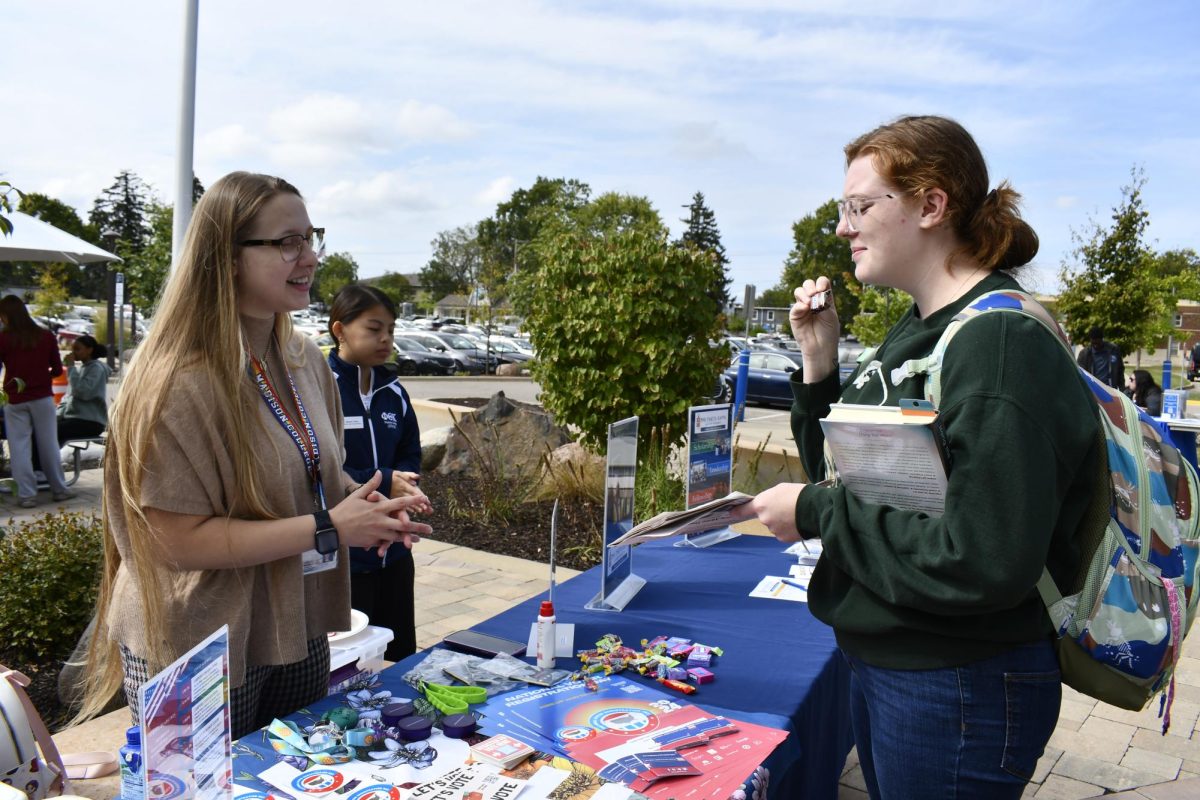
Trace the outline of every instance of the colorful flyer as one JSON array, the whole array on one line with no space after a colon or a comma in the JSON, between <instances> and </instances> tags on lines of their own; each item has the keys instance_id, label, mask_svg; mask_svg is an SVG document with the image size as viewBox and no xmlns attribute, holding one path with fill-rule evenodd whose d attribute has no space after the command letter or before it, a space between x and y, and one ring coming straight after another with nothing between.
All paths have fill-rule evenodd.
<instances>
[{"instance_id":1,"label":"colorful flyer","mask_svg":"<svg viewBox=\"0 0 1200 800\"><path fill-rule=\"evenodd\" d=\"M691 508L729 494L732 488L732 437L733 429L732 408L729 404L690 407L688 414L688 467L686 475L686 507Z\"/></svg>"},{"instance_id":2,"label":"colorful flyer","mask_svg":"<svg viewBox=\"0 0 1200 800\"><path fill-rule=\"evenodd\" d=\"M664 715L681 707L680 703L656 688L616 675L596 677L597 690L591 692L582 681L569 681L551 687L509 692L490 699L478 710L484 715L483 728L487 733L504 732L539 748L551 747L558 754L566 756L566 748L572 743L589 740L601 732L609 732L616 736L633 738L659 729Z\"/></svg>"},{"instance_id":3,"label":"colorful flyer","mask_svg":"<svg viewBox=\"0 0 1200 800\"><path fill-rule=\"evenodd\" d=\"M712 714L696 706L689 705L665 715L662 727L643 736L630 738L601 733L589 741L570 744L570 757L598 770L603 778L615 777L653 800L694 800L729 797L788 734L784 731ZM653 759L647 759L646 754L655 751L672 751L690 765L691 769L651 770ZM648 785L655 780L670 777L659 785Z\"/></svg>"},{"instance_id":4,"label":"colorful flyer","mask_svg":"<svg viewBox=\"0 0 1200 800\"><path fill-rule=\"evenodd\" d=\"M147 796L156 800L172 800L183 797L213 800L232 797L232 775L229 686L228 626L223 626L141 686L140 692L142 743Z\"/></svg>"}]
</instances>

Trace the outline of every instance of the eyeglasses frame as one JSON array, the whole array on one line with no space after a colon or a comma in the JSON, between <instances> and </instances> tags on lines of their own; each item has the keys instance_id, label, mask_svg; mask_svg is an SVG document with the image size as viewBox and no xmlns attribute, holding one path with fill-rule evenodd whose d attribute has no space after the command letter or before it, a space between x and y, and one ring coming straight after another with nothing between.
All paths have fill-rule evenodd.
<instances>
[{"instance_id":1,"label":"eyeglasses frame","mask_svg":"<svg viewBox=\"0 0 1200 800\"><path fill-rule=\"evenodd\" d=\"M899 195L895 193L887 193L876 196L843 198L836 200L840 221L844 216L849 231L858 234L859 230L854 223L854 217L862 215L866 210L860 208L860 204L885 199L896 199Z\"/></svg>"},{"instance_id":2,"label":"eyeglasses frame","mask_svg":"<svg viewBox=\"0 0 1200 800\"><path fill-rule=\"evenodd\" d=\"M295 236L300 236L303 243L320 259L324 251L324 245L325 227L313 227L307 235L293 234L275 239L258 239L246 240L239 242L239 246L273 246L279 249L280 258L287 264L299 260L303 250L298 251L296 257L292 259L286 258L281 250L285 241ZM313 244L314 237L319 237L321 241L319 251Z\"/></svg>"}]
</instances>

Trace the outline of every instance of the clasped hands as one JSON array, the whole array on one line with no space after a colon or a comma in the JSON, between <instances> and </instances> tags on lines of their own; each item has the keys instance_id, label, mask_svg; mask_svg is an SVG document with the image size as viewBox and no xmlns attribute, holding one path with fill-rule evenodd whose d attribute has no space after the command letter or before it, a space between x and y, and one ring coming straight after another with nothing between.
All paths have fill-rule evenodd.
<instances>
[{"instance_id":1,"label":"clasped hands","mask_svg":"<svg viewBox=\"0 0 1200 800\"><path fill-rule=\"evenodd\" d=\"M342 540L350 547L375 548L381 558L394 542L403 542L408 549L424 535L433 532L429 525L413 521L409 513L432 513L432 507L427 496L417 488L415 473L393 472L391 499L377 490L383 478L381 472L377 471L329 512Z\"/></svg>"}]
</instances>

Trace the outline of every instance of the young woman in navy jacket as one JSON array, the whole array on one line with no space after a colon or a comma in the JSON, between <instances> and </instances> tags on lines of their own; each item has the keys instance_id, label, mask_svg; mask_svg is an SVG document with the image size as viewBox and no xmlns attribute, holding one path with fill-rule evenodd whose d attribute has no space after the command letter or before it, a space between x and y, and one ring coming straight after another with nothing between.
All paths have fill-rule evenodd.
<instances>
[{"instance_id":1,"label":"young woman in navy jacket","mask_svg":"<svg viewBox=\"0 0 1200 800\"><path fill-rule=\"evenodd\" d=\"M328 358L338 386L344 418L345 470L354 479L365 482L378 470L383 474L379 491L389 497L423 494L417 486L421 462L420 430L408 394L390 370L383 366L392 354L396 313L394 303L381 290L353 283L340 290L331 307L329 330L336 343ZM405 543L395 543L380 557L376 549L351 549L351 606L367 614L372 624L392 629L394 638L385 651L386 660L397 661L416 652L414 601L414 561ZM432 511L427 499L417 511Z\"/></svg>"}]
</instances>

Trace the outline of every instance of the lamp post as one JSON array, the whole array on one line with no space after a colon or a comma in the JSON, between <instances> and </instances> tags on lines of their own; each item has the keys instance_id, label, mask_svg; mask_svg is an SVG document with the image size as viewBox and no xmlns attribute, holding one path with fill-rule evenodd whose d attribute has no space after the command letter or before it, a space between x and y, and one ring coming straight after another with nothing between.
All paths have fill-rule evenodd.
<instances>
[{"instance_id":1,"label":"lamp post","mask_svg":"<svg viewBox=\"0 0 1200 800\"><path fill-rule=\"evenodd\" d=\"M112 266L112 262L108 262L106 276L107 294L106 337L107 356L106 361L111 371L115 369L114 351L115 345L114 336L115 330L114 305L116 289L116 273ZM101 234L109 252L114 252L120 235L118 231L111 229L105 229Z\"/></svg>"}]
</instances>

